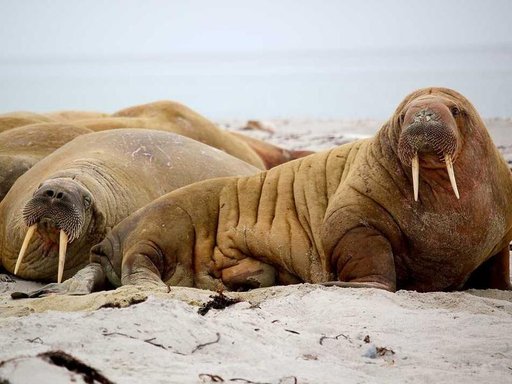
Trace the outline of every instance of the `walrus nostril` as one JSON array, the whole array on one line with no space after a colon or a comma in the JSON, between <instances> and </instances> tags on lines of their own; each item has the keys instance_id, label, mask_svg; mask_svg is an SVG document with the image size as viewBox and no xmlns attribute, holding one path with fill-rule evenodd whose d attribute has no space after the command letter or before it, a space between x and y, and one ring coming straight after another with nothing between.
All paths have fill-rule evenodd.
<instances>
[{"instance_id":1,"label":"walrus nostril","mask_svg":"<svg viewBox=\"0 0 512 384\"><path fill-rule=\"evenodd\" d=\"M54 191L50 190L46 190L44 193L44 195L45 195L51 198L52 197L54 196Z\"/></svg>"},{"instance_id":2,"label":"walrus nostril","mask_svg":"<svg viewBox=\"0 0 512 384\"><path fill-rule=\"evenodd\" d=\"M63 193L62 192L58 192L56 195L57 200L58 199L62 199L63 195Z\"/></svg>"}]
</instances>

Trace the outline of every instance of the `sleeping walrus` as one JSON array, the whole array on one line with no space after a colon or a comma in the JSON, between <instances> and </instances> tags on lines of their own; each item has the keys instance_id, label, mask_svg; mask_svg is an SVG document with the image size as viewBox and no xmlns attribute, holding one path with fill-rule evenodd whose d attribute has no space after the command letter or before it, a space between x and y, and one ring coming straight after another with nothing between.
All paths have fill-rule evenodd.
<instances>
[{"instance_id":1,"label":"sleeping walrus","mask_svg":"<svg viewBox=\"0 0 512 384\"><path fill-rule=\"evenodd\" d=\"M184 105L177 102L163 100L131 107L121 110L113 114L108 118L83 120L77 122L92 130L98 131L108 129L135 127L170 131L196 140L220 149L261 169L267 169L293 159L309 155L312 151L299 151L287 150L254 138L228 131L220 128L203 116Z\"/></svg>"},{"instance_id":2,"label":"sleeping walrus","mask_svg":"<svg viewBox=\"0 0 512 384\"><path fill-rule=\"evenodd\" d=\"M3 267L25 279L48 281L69 277L88 263L90 247L103 239L108 229L139 208L160 196L182 186L212 177L255 174L258 169L221 151L185 137L167 132L136 129L127 129L88 134L78 137L39 162L18 179L0 205L0 247Z\"/></svg>"},{"instance_id":3,"label":"sleeping walrus","mask_svg":"<svg viewBox=\"0 0 512 384\"><path fill-rule=\"evenodd\" d=\"M196 183L161 197L120 222L103 241L91 249L91 262L98 264L96 279L107 277L112 284L136 284L158 286L177 284L212 289L236 289L301 282L323 283L351 287L374 287L388 290L407 289L422 291L457 290L472 287L510 289L508 244L512 238L512 176L475 109L463 96L452 90L441 88L426 88L412 93L403 100L393 115L373 138L362 140L285 164L253 176L223 178Z\"/></svg>"},{"instance_id":4,"label":"sleeping walrus","mask_svg":"<svg viewBox=\"0 0 512 384\"><path fill-rule=\"evenodd\" d=\"M312 153L311 151L298 151L288 150L257 139L221 129L208 120L184 105L170 101L161 101L128 108L109 115L97 112L79 111L65 111L49 113L42 115L27 113L16 113L0 115L0 132L3 120L6 130L0 133L0 202L18 177L25 172L38 161L78 135L98 131L131 128L143 128L177 133L222 150L261 169L266 169L296 158L305 156ZM46 122L13 127L25 123L40 120Z\"/></svg>"}]
</instances>

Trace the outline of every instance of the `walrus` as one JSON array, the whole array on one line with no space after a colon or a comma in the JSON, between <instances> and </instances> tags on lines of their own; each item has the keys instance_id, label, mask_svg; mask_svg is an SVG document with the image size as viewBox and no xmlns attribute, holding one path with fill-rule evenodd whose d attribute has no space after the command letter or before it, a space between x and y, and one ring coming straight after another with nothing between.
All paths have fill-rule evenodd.
<instances>
[{"instance_id":1,"label":"walrus","mask_svg":"<svg viewBox=\"0 0 512 384\"><path fill-rule=\"evenodd\" d=\"M56 120L50 117L44 115L26 111L20 111L18 112L13 112L2 114L0 116L0 132L2 132L15 128L22 126L33 124L49 122L56 122Z\"/></svg>"},{"instance_id":2,"label":"walrus","mask_svg":"<svg viewBox=\"0 0 512 384\"><path fill-rule=\"evenodd\" d=\"M235 132L228 132L232 135L248 144L258 155L263 161L266 170L286 162L313 154L315 152L308 150L291 150L279 147L270 143Z\"/></svg>"},{"instance_id":3,"label":"walrus","mask_svg":"<svg viewBox=\"0 0 512 384\"><path fill-rule=\"evenodd\" d=\"M74 281L74 285L91 287L106 278L114 286L132 284L164 289L170 285L194 286L207 289L242 289L305 282L351 287L368 287L388 290L447 291L474 288L511 289L509 274L509 243L512 238L512 176L473 105L458 92L444 88L424 88L411 93L400 103L395 112L373 138L361 140L290 162L252 176L222 178L195 183L165 195L135 212L115 226L100 243L91 248L91 273ZM36 291L33 296L54 292L73 293L73 284Z\"/></svg>"},{"instance_id":4,"label":"walrus","mask_svg":"<svg viewBox=\"0 0 512 384\"><path fill-rule=\"evenodd\" d=\"M40 160L76 137L85 134L94 132L86 128L66 123L38 123L14 128L0 133L0 201L3 199L15 181L24 173Z\"/></svg>"},{"instance_id":5,"label":"walrus","mask_svg":"<svg viewBox=\"0 0 512 384\"><path fill-rule=\"evenodd\" d=\"M62 111L58 111L46 113L45 116L59 122L65 123L74 122L82 120L89 120L109 117L108 113L92 111L70 110L64 110Z\"/></svg>"},{"instance_id":6,"label":"walrus","mask_svg":"<svg viewBox=\"0 0 512 384\"><path fill-rule=\"evenodd\" d=\"M267 169L290 160L308 155L311 151L297 151L289 150L240 134L223 130L195 112L179 103L168 101L161 101L128 108L110 115L104 113L87 111L65 111L48 113L44 115L25 113L14 113L6 116L22 118L10 123L14 125L41 120L45 122L11 128L0 133L0 202L18 177L25 172L39 160L78 135L98 131L139 127L177 133L215 147L243 160L261 169ZM70 126L66 132L65 125ZM37 134L38 138L33 137Z\"/></svg>"},{"instance_id":7,"label":"walrus","mask_svg":"<svg viewBox=\"0 0 512 384\"><path fill-rule=\"evenodd\" d=\"M139 129L124 129L94 133L79 136L37 163L16 181L0 205L0 246L3 266L8 271L25 279L45 281L59 281L72 275L87 264L89 256L89 248L101 240L109 229L133 212L161 195L188 184L213 177L256 174L258 169L217 149L173 133Z\"/></svg>"},{"instance_id":8,"label":"walrus","mask_svg":"<svg viewBox=\"0 0 512 384\"><path fill-rule=\"evenodd\" d=\"M41 114L27 111L10 112L4 114L0 114L0 132L2 132L15 128L23 126L41 123L68 123L79 120L94 119L108 116L107 114L99 112L85 111L63 110L65 111L60 111Z\"/></svg>"},{"instance_id":9,"label":"walrus","mask_svg":"<svg viewBox=\"0 0 512 384\"><path fill-rule=\"evenodd\" d=\"M120 128L139 127L174 132L220 149L261 169L266 169L291 160L295 158L306 156L312 153L311 151L292 151L237 133L228 131L220 128L203 116L184 105L174 101L163 100L131 107L115 112L109 117L98 119L79 120L75 122L95 131Z\"/></svg>"},{"instance_id":10,"label":"walrus","mask_svg":"<svg viewBox=\"0 0 512 384\"><path fill-rule=\"evenodd\" d=\"M102 112L86 111L63 111L40 114L25 112L16 112L8 114L0 115L0 132L26 125L40 123L54 124L66 123L96 131L131 128L141 128L173 132L196 140L222 150L261 169L266 169L299 157L309 155L312 151L297 151L289 150L237 133L223 130L207 119L184 105L177 102L164 100L130 107L116 112L110 115Z\"/></svg>"}]
</instances>

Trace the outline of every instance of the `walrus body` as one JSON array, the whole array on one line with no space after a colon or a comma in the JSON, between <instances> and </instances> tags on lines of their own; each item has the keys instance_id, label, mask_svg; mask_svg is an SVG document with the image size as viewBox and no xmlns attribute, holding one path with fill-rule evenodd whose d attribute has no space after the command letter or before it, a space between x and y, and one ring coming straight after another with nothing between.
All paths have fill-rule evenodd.
<instances>
[{"instance_id":1,"label":"walrus body","mask_svg":"<svg viewBox=\"0 0 512 384\"><path fill-rule=\"evenodd\" d=\"M508 244L512 238L512 176L474 108L463 96L449 89L429 88L414 92L401 103L393 116L372 139L362 140L287 163L255 176L216 179L194 184L163 196L119 223L102 242L91 249L91 262L101 267L113 284L185 285L211 289L235 289L301 282L323 283L335 280L334 285L372 287L390 290L407 289L422 291L457 290L472 287L510 289Z\"/></svg>"},{"instance_id":2,"label":"walrus body","mask_svg":"<svg viewBox=\"0 0 512 384\"><path fill-rule=\"evenodd\" d=\"M43 123L57 122L54 118L50 117L40 114L29 112L21 111L19 112L13 112L0 115L0 132L2 132L15 128L27 125Z\"/></svg>"},{"instance_id":3,"label":"walrus body","mask_svg":"<svg viewBox=\"0 0 512 384\"><path fill-rule=\"evenodd\" d=\"M172 132L185 136L222 150L261 169L267 169L299 157L303 157L312 153L311 151L296 151L284 149L254 138L221 129L204 117L187 107L179 103L171 101L159 101L145 104L124 109L113 114L109 117L77 121L77 123L95 131L108 130L119 128L139 127Z\"/></svg>"},{"instance_id":4,"label":"walrus body","mask_svg":"<svg viewBox=\"0 0 512 384\"><path fill-rule=\"evenodd\" d=\"M263 161L266 169L269 169L286 162L307 156L314 153L313 151L305 150L291 150L285 149L264 141L257 139L235 132L230 132L230 134L243 141L249 145L253 151L257 153Z\"/></svg>"},{"instance_id":5,"label":"walrus body","mask_svg":"<svg viewBox=\"0 0 512 384\"><path fill-rule=\"evenodd\" d=\"M38 161L78 135L93 132L130 128L143 128L176 133L188 137L219 149L261 169L266 169L299 157L305 156L313 152L287 150L262 141L220 129L205 118L181 104L170 101L159 101L122 110L111 115L97 112L81 111L65 111L49 113L43 115L26 112L22 112L0 115L0 202L18 177L29 169Z\"/></svg>"},{"instance_id":6,"label":"walrus body","mask_svg":"<svg viewBox=\"0 0 512 384\"><path fill-rule=\"evenodd\" d=\"M179 103L170 101L159 101L128 108L117 112L106 118L82 120L77 123L95 131L110 130L120 128L130 128L135 127L173 132L193 139L221 150L261 169L265 169L263 161L246 143L234 137L191 109Z\"/></svg>"},{"instance_id":7,"label":"walrus body","mask_svg":"<svg viewBox=\"0 0 512 384\"><path fill-rule=\"evenodd\" d=\"M59 123L38 123L11 129L0 133L0 201L3 199L15 181L24 173L40 160L76 137L85 134L94 132L86 128L69 124Z\"/></svg>"},{"instance_id":8,"label":"walrus body","mask_svg":"<svg viewBox=\"0 0 512 384\"><path fill-rule=\"evenodd\" d=\"M66 268L62 270L64 277L68 277L87 264L90 247L102 239L110 228L137 209L162 195L185 185L212 177L253 174L258 171L255 167L213 148L182 136L166 132L136 129L127 129L87 134L76 138L36 164L17 181L0 205L0 247L2 251L2 265L12 273L28 226L35 235L28 247L22 263L19 259L19 276L26 279L53 281L57 276L57 254L64 241L64 251L69 240Z\"/></svg>"}]
</instances>

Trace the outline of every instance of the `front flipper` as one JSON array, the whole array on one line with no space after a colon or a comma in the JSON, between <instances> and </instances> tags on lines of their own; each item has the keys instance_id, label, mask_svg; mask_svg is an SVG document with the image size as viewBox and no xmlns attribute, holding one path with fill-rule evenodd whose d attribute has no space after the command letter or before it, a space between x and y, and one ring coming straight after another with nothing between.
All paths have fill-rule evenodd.
<instances>
[{"instance_id":1,"label":"front flipper","mask_svg":"<svg viewBox=\"0 0 512 384\"><path fill-rule=\"evenodd\" d=\"M131 248L124 254L123 258L121 276L121 283L123 286L128 285L132 285L153 290L157 290L165 292L169 292L169 288L162 280L162 272L166 265L162 252L152 244L141 242Z\"/></svg>"},{"instance_id":2,"label":"front flipper","mask_svg":"<svg viewBox=\"0 0 512 384\"><path fill-rule=\"evenodd\" d=\"M339 281L335 284L331 282L325 283L329 285L334 285L345 287L363 287L384 289L392 292L396 292L396 274L393 253L390 242L378 231L370 227L356 227L344 235L336 245L333 250L331 256L331 263L337 274Z\"/></svg>"},{"instance_id":3,"label":"front flipper","mask_svg":"<svg viewBox=\"0 0 512 384\"><path fill-rule=\"evenodd\" d=\"M41 288L27 293L21 292L14 292L10 295L13 299L28 298L35 298L58 294L61 295L65 294L70 295L86 295L96 290L100 290L105 284L106 278L101 265L97 263L91 263L79 271L72 277L66 280L62 283L51 283Z\"/></svg>"}]
</instances>

